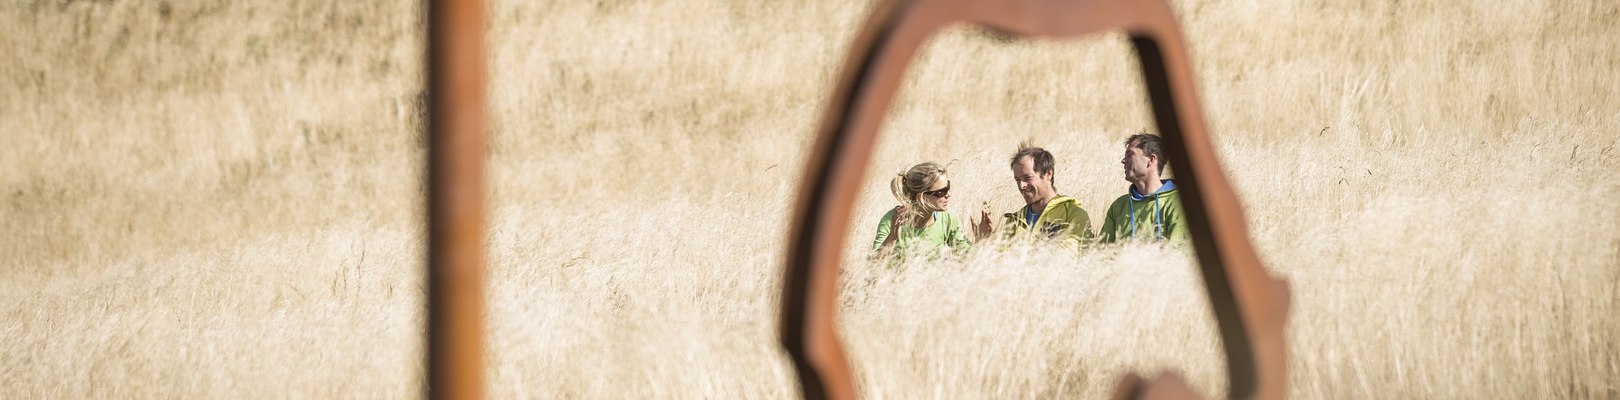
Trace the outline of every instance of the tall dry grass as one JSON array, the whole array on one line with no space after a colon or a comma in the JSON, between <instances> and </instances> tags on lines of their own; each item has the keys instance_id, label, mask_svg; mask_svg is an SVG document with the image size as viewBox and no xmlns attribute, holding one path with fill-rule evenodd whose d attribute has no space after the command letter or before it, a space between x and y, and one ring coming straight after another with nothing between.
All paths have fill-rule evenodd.
<instances>
[{"instance_id":1,"label":"tall dry grass","mask_svg":"<svg viewBox=\"0 0 1620 400\"><path fill-rule=\"evenodd\" d=\"M0 136L0 226L8 235L0 244L0 397L406 397L418 394L421 314L420 147L415 110L421 52L417 8L411 3L28 1L0 5L0 119L11 132ZM1175 3L1185 23L1216 142L1246 207L1254 240L1274 272L1293 282L1292 393L1309 398L1620 397L1620 210L1620 187L1605 176L1620 168L1616 4L1548 2L1420 3L1184 1ZM791 397L794 378L775 342L773 321L786 216L820 104L864 4L705 1L495 2L490 27L493 121L488 385L500 397ZM845 277L844 332L867 395L880 398L1097 397L1124 371L1178 370L1206 394L1223 390L1222 363L1202 289L1186 251L1135 245L1071 255L1022 246L983 246L962 260L916 261L894 269L863 263L861 247L888 199L881 176L921 159L951 162L956 212L1017 207L1004 165L1017 140L1034 139L1059 155L1057 186L1097 214L1125 188L1117 164L1122 136L1151 126L1129 50L1118 35L1071 43L1002 43L966 29L943 34L920 58L891 117L857 209Z\"/></svg>"}]
</instances>

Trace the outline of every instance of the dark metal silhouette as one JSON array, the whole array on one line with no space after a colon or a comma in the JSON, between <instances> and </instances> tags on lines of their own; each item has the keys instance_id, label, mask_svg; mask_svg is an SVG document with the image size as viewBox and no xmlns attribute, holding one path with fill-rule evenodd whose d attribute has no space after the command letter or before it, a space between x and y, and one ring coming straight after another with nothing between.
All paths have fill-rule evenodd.
<instances>
[{"instance_id":1,"label":"dark metal silhouette","mask_svg":"<svg viewBox=\"0 0 1620 400\"><path fill-rule=\"evenodd\" d=\"M1178 185L1186 209L1191 236L1228 360L1230 398L1284 398L1287 392L1287 358L1284 327L1289 303L1287 284L1268 275L1251 245L1240 205L1226 179L1207 133L1183 38L1170 7L1162 0L887 0L876 8L851 46L833 96L829 99L801 185L790 237L782 302L781 341L792 360L805 398L855 398L856 386L836 328L839 263L854 199L861 186L878 131L915 51L932 35L950 24L965 23L996 30L1014 37L1070 38L1107 31L1125 31L1134 45L1170 165L1178 165ZM1122 380L1115 393L1118 398L1193 398L1197 394L1175 375L1162 375L1145 381L1133 375Z\"/></svg>"}]
</instances>

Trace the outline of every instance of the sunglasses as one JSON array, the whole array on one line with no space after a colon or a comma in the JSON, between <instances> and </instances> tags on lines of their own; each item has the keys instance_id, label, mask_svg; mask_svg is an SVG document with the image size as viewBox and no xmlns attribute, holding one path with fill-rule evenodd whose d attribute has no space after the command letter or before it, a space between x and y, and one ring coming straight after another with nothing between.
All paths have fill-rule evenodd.
<instances>
[{"instance_id":1,"label":"sunglasses","mask_svg":"<svg viewBox=\"0 0 1620 400\"><path fill-rule=\"evenodd\" d=\"M937 198L944 197L948 195L951 188L948 182L947 186L941 189L932 191L927 191L921 193L926 194Z\"/></svg>"}]
</instances>

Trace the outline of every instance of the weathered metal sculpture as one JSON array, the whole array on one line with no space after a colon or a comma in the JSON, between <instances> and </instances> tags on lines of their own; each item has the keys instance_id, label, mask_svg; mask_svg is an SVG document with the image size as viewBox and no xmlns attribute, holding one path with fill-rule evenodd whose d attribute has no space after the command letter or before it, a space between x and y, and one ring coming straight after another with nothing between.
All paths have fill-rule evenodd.
<instances>
[{"instance_id":1,"label":"weathered metal sculpture","mask_svg":"<svg viewBox=\"0 0 1620 400\"><path fill-rule=\"evenodd\" d=\"M1221 169L1206 129L1182 35L1169 6L1162 0L888 0L876 8L853 43L836 88L826 108L802 182L788 247L781 320L781 341L794 363L805 398L855 398L855 383L836 329L839 263L853 203L871 155L876 136L910 60L927 38L951 24L969 23L1019 37L1069 38L1116 29L1128 33L1138 56L1158 128L1165 141L1169 164L1175 165L1201 273L1218 324L1228 365L1230 398L1285 398L1287 359L1284 328L1289 301L1287 284L1268 275L1251 246L1242 210ZM1144 381L1131 375L1122 381L1115 394L1121 398L1182 398L1196 396L1187 385L1170 374Z\"/></svg>"}]
</instances>

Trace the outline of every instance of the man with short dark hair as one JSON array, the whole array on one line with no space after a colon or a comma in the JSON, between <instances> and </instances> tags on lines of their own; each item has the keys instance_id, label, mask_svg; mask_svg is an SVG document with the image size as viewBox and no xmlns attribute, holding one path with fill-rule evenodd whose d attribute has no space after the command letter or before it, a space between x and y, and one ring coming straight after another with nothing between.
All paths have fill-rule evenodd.
<instances>
[{"instance_id":1,"label":"man with short dark hair","mask_svg":"<svg viewBox=\"0 0 1620 400\"><path fill-rule=\"evenodd\" d=\"M1076 199L1056 193L1053 179L1055 175L1055 160L1049 151L1022 142L1011 160L1011 167L1015 181L1026 205L1016 212L1004 214L1002 225L1003 237L1029 237L1060 239L1077 249L1095 239L1088 215ZM970 218L976 236L981 239L989 237L995 232L987 211L982 211L979 219Z\"/></svg>"},{"instance_id":2,"label":"man with short dark hair","mask_svg":"<svg viewBox=\"0 0 1620 400\"><path fill-rule=\"evenodd\" d=\"M1126 180L1131 183L1127 194L1117 199L1108 209L1100 234L1100 243L1110 243L1130 239L1160 241L1167 240L1178 243L1185 243L1188 238L1185 218L1174 180L1160 178L1166 163L1160 136L1140 132L1131 136L1125 141L1126 149L1122 163Z\"/></svg>"}]
</instances>

